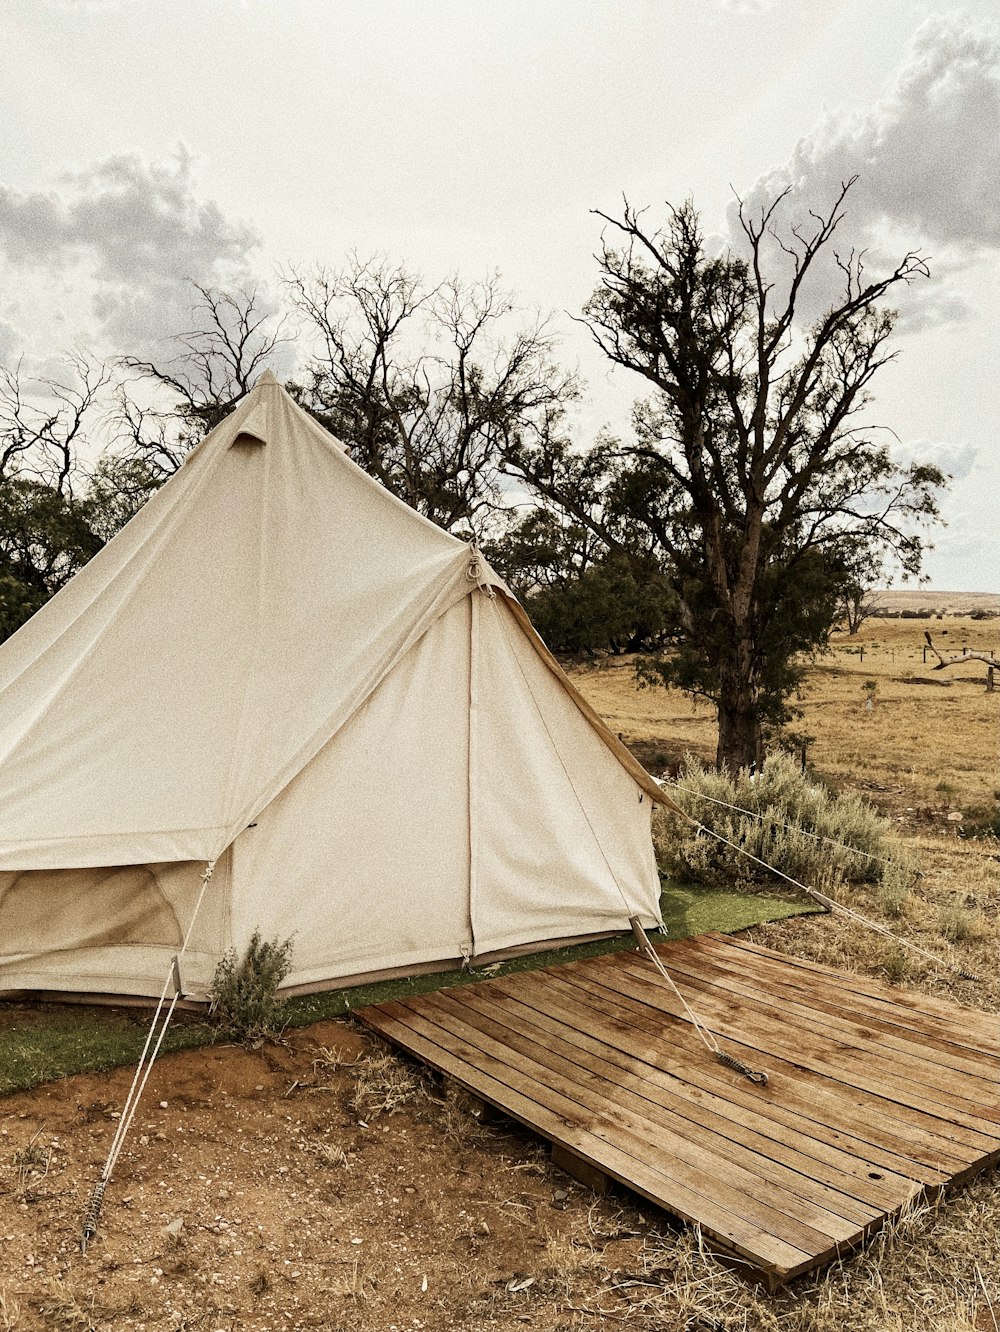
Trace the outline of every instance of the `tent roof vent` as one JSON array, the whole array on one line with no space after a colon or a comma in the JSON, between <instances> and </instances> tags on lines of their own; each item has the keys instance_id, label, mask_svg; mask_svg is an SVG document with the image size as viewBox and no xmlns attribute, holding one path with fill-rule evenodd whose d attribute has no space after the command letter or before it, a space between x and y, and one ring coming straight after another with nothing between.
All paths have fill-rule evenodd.
<instances>
[{"instance_id":1,"label":"tent roof vent","mask_svg":"<svg viewBox=\"0 0 1000 1332\"><path fill-rule=\"evenodd\" d=\"M268 428L267 411L265 403L259 401L252 409L244 420L240 429L233 440L232 447L239 445L247 445L262 446L268 443Z\"/></svg>"}]
</instances>

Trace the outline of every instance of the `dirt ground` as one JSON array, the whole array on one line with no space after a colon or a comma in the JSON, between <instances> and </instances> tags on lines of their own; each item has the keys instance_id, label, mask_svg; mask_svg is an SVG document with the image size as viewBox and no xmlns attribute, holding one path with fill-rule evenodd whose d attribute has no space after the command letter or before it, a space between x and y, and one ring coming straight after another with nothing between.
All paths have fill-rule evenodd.
<instances>
[{"instance_id":1,"label":"dirt ground","mask_svg":"<svg viewBox=\"0 0 1000 1332\"><path fill-rule=\"evenodd\" d=\"M5 1099L0 1137L0 1328L126 1328L162 1332L184 1329L392 1329L569 1327L563 1291L567 1274L593 1264L610 1274L636 1273L649 1221L628 1199L596 1201L592 1194L551 1166L540 1144L508 1121L484 1126L461 1100L424 1078L402 1088L406 1103L395 1113L369 1113L358 1101L358 1056L375 1084L368 1103L384 1094L376 1046L355 1023L335 1020L289 1034L287 1043L249 1051L229 1046L169 1055L157 1064L105 1201L99 1234L83 1256L79 1241L87 1198L104 1162L131 1071L75 1077Z\"/></svg>"}]
</instances>

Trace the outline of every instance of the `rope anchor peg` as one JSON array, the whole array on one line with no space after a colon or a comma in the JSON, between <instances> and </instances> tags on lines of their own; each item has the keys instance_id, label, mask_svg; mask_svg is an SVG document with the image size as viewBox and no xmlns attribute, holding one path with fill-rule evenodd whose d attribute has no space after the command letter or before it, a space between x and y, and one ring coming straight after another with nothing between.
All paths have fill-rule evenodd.
<instances>
[{"instance_id":1,"label":"rope anchor peg","mask_svg":"<svg viewBox=\"0 0 1000 1332\"><path fill-rule=\"evenodd\" d=\"M81 1241L81 1253L85 1254L89 1242L97 1232L104 1195L108 1182L106 1175L97 1181L94 1187L85 1217Z\"/></svg>"},{"instance_id":2,"label":"rope anchor peg","mask_svg":"<svg viewBox=\"0 0 1000 1332\"><path fill-rule=\"evenodd\" d=\"M718 1062L744 1076L757 1085L765 1086L769 1083L767 1073L754 1070L736 1057L721 1049L713 1033L705 1028L689 1005L647 936L638 916L630 916L629 922L636 940L639 952L656 967L679 1001L688 1019L708 1051Z\"/></svg>"}]
</instances>

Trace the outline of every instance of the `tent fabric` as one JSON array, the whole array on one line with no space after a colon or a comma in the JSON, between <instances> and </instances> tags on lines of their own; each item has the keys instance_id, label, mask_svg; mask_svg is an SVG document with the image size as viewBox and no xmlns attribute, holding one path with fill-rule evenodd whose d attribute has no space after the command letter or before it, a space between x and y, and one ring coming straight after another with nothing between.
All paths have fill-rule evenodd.
<instances>
[{"instance_id":1,"label":"tent fabric","mask_svg":"<svg viewBox=\"0 0 1000 1332\"><path fill-rule=\"evenodd\" d=\"M648 816L661 790L585 704L530 627L522 609L481 556L401 503L351 461L342 447L266 375L121 533L0 650L0 987L155 995L194 905L205 861L219 861L184 960L185 983L204 996L223 951L244 948L252 933L294 940L290 987L623 927L632 913L653 925L660 918Z\"/></svg>"}]
</instances>

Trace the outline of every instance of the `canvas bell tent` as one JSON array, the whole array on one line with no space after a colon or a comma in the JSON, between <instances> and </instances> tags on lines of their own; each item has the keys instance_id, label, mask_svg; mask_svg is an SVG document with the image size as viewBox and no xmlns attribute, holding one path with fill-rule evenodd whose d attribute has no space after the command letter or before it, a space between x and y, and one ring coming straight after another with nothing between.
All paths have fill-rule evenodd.
<instances>
[{"instance_id":1,"label":"canvas bell tent","mask_svg":"<svg viewBox=\"0 0 1000 1332\"><path fill-rule=\"evenodd\" d=\"M623 928L633 913L649 926L660 920L649 816L660 789L587 707L531 629L522 608L476 552L410 510L353 463L339 445L267 375L112 542L0 650L0 989L155 996L190 925L207 863L216 862L182 960L185 991L204 998L225 950L243 951L252 935L295 942L287 988L314 987Z\"/></svg>"}]
</instances>

